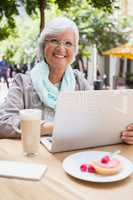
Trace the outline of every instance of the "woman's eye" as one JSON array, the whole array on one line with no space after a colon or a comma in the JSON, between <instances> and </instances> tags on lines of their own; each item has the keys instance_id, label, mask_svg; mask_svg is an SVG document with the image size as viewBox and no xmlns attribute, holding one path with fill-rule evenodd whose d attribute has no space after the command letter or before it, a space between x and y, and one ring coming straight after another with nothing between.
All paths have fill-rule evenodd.
<instances>
[{"instance_id":1,"label":"woman's eye","mask_svg":"<svg viewBox=\"0 0 133 200\"><path fill-rule=\"evenodd\" d=\"M68 47L72 47L73 45L71 42L67 41L66 40L65 45Z\"/></svg>"},{"instance_id":2,"label":"woman's eye","mask_svg":"<svg viewBox=\"0 0 133 200\"><path fill-rule=\"evenodd\" d=\"M56 44L57 45L58 44L58 40L54 39L50 39L52 40L50 41L52 44Z\"/></svg>"}]
</instances>

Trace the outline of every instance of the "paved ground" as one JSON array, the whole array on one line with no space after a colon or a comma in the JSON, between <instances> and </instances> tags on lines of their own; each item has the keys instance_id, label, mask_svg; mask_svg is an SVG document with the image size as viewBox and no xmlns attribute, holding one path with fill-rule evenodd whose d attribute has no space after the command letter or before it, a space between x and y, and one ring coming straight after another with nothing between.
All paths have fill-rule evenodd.
<instances>
[{"instance_id":1,"label":"paved ground","mask_svg":"<svg viewBox=\"0 0 133 200\"><path fill-rule=\"evenodd\" d=\"M6 97L8 90L6 84L7 83L1 82L0 83L0 104L3 102L5 97Z\"/></svg>"}]
</instances>

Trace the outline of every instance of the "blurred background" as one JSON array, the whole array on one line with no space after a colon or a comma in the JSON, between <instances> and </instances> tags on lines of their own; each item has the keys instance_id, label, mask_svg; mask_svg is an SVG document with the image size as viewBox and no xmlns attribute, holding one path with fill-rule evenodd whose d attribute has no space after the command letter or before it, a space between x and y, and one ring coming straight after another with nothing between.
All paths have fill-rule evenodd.
<instances>
[{"instance_id":1,"label":"blurred background","mask_svg":"<svg viewBox=\"0 0 133 200\"><path fill-rule=\"evenodd\" d=\"M7 93L9 87L11 86L13 78L17 73L26 73L31 70L35 63L38 62L37 45L38 38L42 30L47 22L56 16L62 15L67 16L75 21L79 28L80 34L80 44L79 52L72 67L80 70L88 81L92 89L106 89L129 88L133 88L133 13L133 0L63 0L11 0L13 1L5 0L1 0L0 3L0 104Z\"/></svg>"}]
</instances>

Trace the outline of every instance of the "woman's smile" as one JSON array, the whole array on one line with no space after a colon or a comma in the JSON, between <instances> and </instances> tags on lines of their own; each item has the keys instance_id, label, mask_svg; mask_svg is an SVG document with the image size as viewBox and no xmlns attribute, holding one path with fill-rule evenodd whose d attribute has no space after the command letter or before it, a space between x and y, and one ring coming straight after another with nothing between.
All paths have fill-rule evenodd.
<instances>
[{"instance_id":1,"label":"woman's smile","mask_svg":"<svg viewBox=\"0 0 133 200\"><path fill-rule=\"evenodd\" d=\"M60 59L61 58L65 58L67 56L63 55L62 55L54 53L53 55L58 58Z\"/></svg>"}]
</instances>

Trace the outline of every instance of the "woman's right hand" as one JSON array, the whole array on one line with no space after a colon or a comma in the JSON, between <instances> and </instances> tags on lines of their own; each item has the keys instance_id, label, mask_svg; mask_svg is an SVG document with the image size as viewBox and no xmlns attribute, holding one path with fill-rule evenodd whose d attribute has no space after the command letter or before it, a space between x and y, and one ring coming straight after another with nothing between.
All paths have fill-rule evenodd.
<instances>
[{"instance_id":1,"label":"woman's right hand","mask_svg":"<svg viewBox=\"0 0 133 200\"><path fill-rule=\"evenodd\" d=\"M122 130L121 137L121 138L123 141L124 142L127 144L133 144L133 124L129 124L125 130L123 132Z\"/></svg>"},{"instance_id":2,"label":"woman's right hand","mask_svg":"<svg viewBox=\"0 0 133 200\"><path fill-rule=\"evenodd\" d=\"M44 135L52 135L53 130L54 126L54 123L52 122L45 122L41 124L41 136Z\"/></svg>"}]
</instances>

